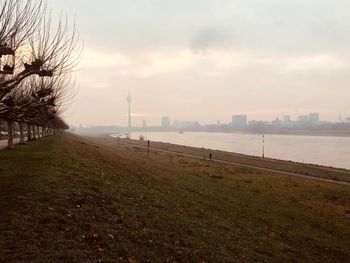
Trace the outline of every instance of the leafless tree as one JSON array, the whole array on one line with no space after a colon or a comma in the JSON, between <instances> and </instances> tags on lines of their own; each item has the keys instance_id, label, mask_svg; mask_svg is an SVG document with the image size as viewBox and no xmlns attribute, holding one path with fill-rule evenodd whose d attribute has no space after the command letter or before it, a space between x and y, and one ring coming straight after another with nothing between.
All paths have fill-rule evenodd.
<instances>
[{"instance_id":1,"label":"leafless tree","mask_svg":"<svg viewBox=\"0 0 350 263\"><path fill-rule=\"evenodd\" d=\"M24 144L24 123L27 127L29 141L35 137L47 135L49 130L58 128L63 129L68 127L59 116L67 102L71 99L74 93L73 84L71 80L71 73L78 64L82 48L80 44L75 22L70 23L66 16L60 15L57 20L53 20L51 13L47 11L47 6L40 0L29 0L25 1L15 0L0 0L2 7L0 13L0 91L0 118L7 120L9 139L8 144L9 148L13 148L13 122L19 122L20 140Z\"/></svg>"}]
</instances>

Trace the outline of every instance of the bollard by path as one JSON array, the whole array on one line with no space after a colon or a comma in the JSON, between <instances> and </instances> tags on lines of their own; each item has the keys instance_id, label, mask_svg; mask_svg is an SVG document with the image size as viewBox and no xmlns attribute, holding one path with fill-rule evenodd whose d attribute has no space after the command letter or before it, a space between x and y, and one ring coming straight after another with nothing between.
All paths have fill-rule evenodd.
<instances>
[{"instance_id":1,"label":"bollard by path","mask_svg":"<svg viewBox=\"0 0 350 263\"><path fill-rule=\"evenodd\" d=\"M147 151L148 153L148 159L150 156L150 140L149 139L147 143L148 143Z\"/></svg>"},{"instance_id":2,"label":"bollard by path","mask_svg":"<svg viewBox=\"0 0 350 263\"><path fill-rule=\"evenodd\" d=\"M213 156L212 157L212 153L210 153L209 156L210 161L211 161Z\"/></svg>"}]
</instances>

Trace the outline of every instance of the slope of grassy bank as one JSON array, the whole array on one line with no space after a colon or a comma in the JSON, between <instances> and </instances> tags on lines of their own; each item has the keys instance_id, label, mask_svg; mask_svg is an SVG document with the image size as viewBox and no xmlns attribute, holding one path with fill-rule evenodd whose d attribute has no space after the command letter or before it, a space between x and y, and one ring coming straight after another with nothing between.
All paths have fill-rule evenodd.
<instances>
[{"instance_id":1,"label":"slope of grassy bank","mask_svg":"<svg viewBox=\"0 0 350 263\"><path fill-rule=\"evenodd\" d=\"M13 151L0 151L0 262L243 262L347 262L350 258L350 187L270 174L253 170L162 153L153 153L149 159L144 151L134 147L111 143L110 139L83 138L71 135L53 137L23 146L19 146Z\"/></svg>"},{"instance_id":2,"label":"slope of grassy bank","mask_svg":"<svg viewBox=\"0 0 350 263\"><path fill-rule=\"evenodd\" d=\"M212 154L214 159L226 161L240 163L238 164L250 165L264 168L280 170L281 171L290 172L308 176L317 177L347 182L350 183L350 171L345 169L324 166L311 164L307 164L289 161L278 160L278 159L256 157L242 154L201 148L191 147L160 142L151 142L151 147L155 149L166 150L203 157L208 157L210 153ZM147 141L124 139L114 139L131 144L145 147L147 145Z\"/></svg>"}]
</instances>

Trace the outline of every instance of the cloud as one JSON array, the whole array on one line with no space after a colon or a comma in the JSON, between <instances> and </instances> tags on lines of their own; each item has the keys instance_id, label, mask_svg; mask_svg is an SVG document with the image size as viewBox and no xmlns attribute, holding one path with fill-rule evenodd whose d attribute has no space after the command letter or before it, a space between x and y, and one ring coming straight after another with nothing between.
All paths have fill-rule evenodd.
<instances>
[{"instance_id":1,"label":"cloud","mask_svg":"<svg viewBox=\"0 0 350 263\"><path fill-rule=\"evenodd\" d=\"M100 3L89 0L49 0L56 9L61 10L70 7L69 12L76 14L81 34L88 47L98 49L117 49L125 52L171 48L199 50L211 48L246 49L285 53L325 53L348 50L350 43L350 20L347 13L350 8L350 2L346 0L329 1L309 0L265 0L242 0L238 1L222 0L213 1L209 0L180 0L176 1L168 0L158 1L141 0L137 1L123 0L105 0Z\"/></svg>"},{"instance_id":2,"label":"cloud","mask_svg":"<svg viewBox=\"0 0 350 263\"><path fill-rule=\"evenodd\" d=\"M92 123L125 123L125 98L130 87L135 93L135 112L150 112L152 116L143 116L147 121L165 113L176 119L216 120L237 112L246 111L253 115L273 117L282 109L293 112L297 109L314 108L325 114L327 110L333 114L336 110L343 111L348 108L350 62L350 19L348 13L350 1L346 0L329 1L311 0L216 0L160 0L106 0L102 1L80 0L49 0L53 8L59 10L69 8L68 12L76 14L81 35L86 47L80 70L77 74L77 81L81 91L77 97L76 110L72 119Z\"/></svg>"},{"instance_id":3,"label":"cloud","mask_svg":"<svg viewBox=\"0 0 350 263\"><path fill-rule=\"evenodd\" d=\"M309 56L295 57L291 57L286 60L285 70L290 71L299 71L308 72L314 70L329 71L336 70L349 67L349 64L343 59L337 56L329 54L321 54L317 55Z\"/></svg>"},{"instance_id":4,"label":"cloud","mask_svg":"<svg viewBox=\"0 0 350 263\"><path fill-rule=\"evenodd\" d=\"M104 52L98 50L90 49L86 50L83 62L83 69L79 74L79 82L81 86L86 86L93 87L97 89L104 89L118 86L118 82L114 79L122 77L140 79L151 79L157 76L162 76L179 82L179 74L196 76L201 76L205 78L226 79L231 75L249 75L254 76L259 72L285 74L309 74L310 79L319 77L319 73L345 71L350 68L349 62L343 57L337 55L324 53L317 54L296 56L293 54L267 54L256 52L249 52L245 50L210 48L200 51L194 51L190 49L169 49L149 51L140 51L137 53L127 53L120 50L107 50ZM278 78L274 74L272 80ZM188 82L183 85L190 85Z\"/></svg>"},{"instance_id":5,"label":"cloud","mask_svg":"<svg viewBox=\"0 0 350 263\"><path fill-rule=\"evenodd\" d=\"M227 41L227 37L224 32L219 29L215 28L211 28L209 27L203 29L196 33L190 45L191 49L195 51L210 48L219 48L223 46Z\"/></svg>"}]
</instances>

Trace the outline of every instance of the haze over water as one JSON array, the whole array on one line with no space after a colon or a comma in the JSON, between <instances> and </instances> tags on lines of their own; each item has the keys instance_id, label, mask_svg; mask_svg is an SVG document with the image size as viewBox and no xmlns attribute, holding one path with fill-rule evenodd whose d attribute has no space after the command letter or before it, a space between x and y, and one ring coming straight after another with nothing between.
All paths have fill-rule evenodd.
<instances>
[{"instance_id":1,"label":"haze over water","mask_svg":"<svg viewBox=\"0 0 350 263\"><path fill-rule=\"evenodd\" d=\"M341 168L350 169L350 137L311 136L275 135L265 135L265 156L269 158L316 164ZM174 132L162 132L140 133L135 132L131 134L131 139L138 139L142 133L147 140L165 142L186 146L201 147L256 156L262 156L262 135L216 133L188 132L181 134Z\"/></svg>"}]
</instances>

